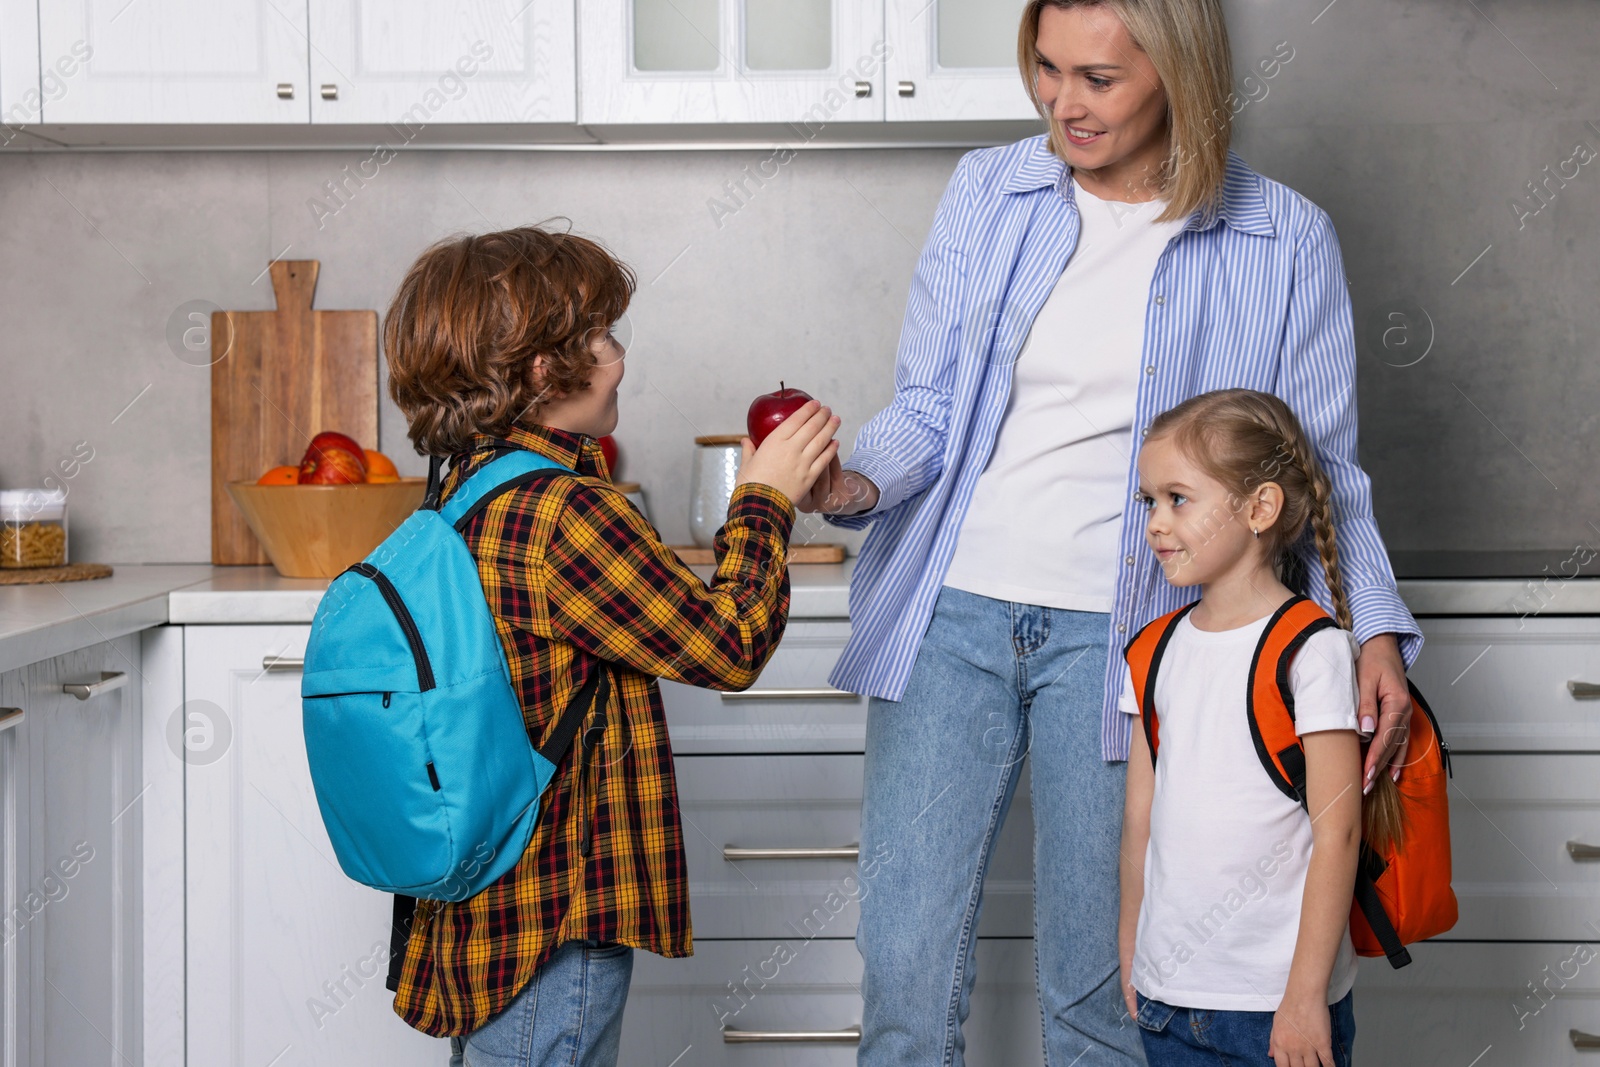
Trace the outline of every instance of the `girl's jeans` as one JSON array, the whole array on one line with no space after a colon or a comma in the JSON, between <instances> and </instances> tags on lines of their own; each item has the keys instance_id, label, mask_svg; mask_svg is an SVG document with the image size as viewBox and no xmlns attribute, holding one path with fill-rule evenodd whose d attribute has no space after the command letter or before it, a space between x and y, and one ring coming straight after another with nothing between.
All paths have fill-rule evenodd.
<instances>
[{"instance_id":1,"label":"girl's jeans","mask_svg":"<svg viewBox=\"0 0 1600 1067\"><path fill-rule=\"evenodd\" d=\"M1275 1061L1267 1054L1275 1012L1212 1010L1180 1008L1136 994L1139 1010L1137 1021L1142 1030L1148 1063L1154 1067L1273 1067ZM1349 1067L1355 1028L1352 993L1348 993L1337 1003L1330 1006L1332 1046L1335 1067Z\"/></svg>"},{"instance_id":2,"label":"girl's jeans","mask_svg":"<svg viewBox=\"0 0 1600 1067\"><path fill-rule=\"evenodd\" d=\"M467 1037L451 1037L451 1067L616 1067L618 1058L623 1012L632 973L633 949L623 945L571 940L559 946L516 997L504 1009Z\"/></svg>"},{"instance_id":3,"label":"girl's jeans","mask_svg":"<svg viewBox=\"0 0 1600 1067\"><path fill-rule=\"evenodd\" d=\"M864 961L864 1011L858 1061L864 1067L963 1065L963 1027L975 978L973 954L985 870L1026 757L1031 757L1035 884L1035 956L1046 1062L1054 1067L1127 1067L1144 1063L1138 1028L1127 1015L1120 992L1117 944L1120 836L1126 764L1101 759L1101 716L1109 615L1018 604L943 586L901 701L869 700L861 845L862 867L881 847L894 861L873 865L870 893L863 894L856 942Z\"/></svg>"}]
</instances>

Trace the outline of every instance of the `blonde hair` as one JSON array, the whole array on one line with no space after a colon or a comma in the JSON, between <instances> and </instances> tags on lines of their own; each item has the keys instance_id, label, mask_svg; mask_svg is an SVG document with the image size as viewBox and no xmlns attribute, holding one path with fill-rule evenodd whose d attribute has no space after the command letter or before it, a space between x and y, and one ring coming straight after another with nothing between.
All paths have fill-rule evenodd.
<instances>
[{"instance_id":1,"label":"blonde hair","mask_svg":"<svg viewBox=\"0 0 1600 1067\"><path fill-rule=\"evenodd\" d=\"M1287 573L1295 547L1309 525L1334 606L1334 616L1341 629L1354 629L1342 578L1334 517L1331 483L1296 416L1280 397L1255 390L1232 388L1201 393L1158 415L1149 425L1146 441L1167 437L1191 461L1228 490L1241 509L1246 499L1266 483L1279 485L1284 501L1278 521L1261 532L1262 548L1281 582ZM1383 773L1363 802L1363 834L1376 852L1399 846L1405 834L1397 784Z\"/></svg>"},{"instance_id":2,"label":"blonde hair","mask_svg":"<svg viewBox=\"0 0 1600 1067\"><path fill-rule=\"evenodd\" d=\"M1229 100L1233 81L1231 49L1220 0L1027 0L1019 27L1018 64L1030 99L1049 127L1049 144L1054 155L1065 160L1060 129L1038 96L1038 31L1040 15L1045 8L1106 7L1119 17L1135 44L1153 63L1167 96L1168 153L1159 168L1157 187L1168 204L1157 221L1173 221L1185 218L1199 208L1205 208L1204 224L1213 222L1226 168L1233 110Z\"/></svg>"}]
</instances>

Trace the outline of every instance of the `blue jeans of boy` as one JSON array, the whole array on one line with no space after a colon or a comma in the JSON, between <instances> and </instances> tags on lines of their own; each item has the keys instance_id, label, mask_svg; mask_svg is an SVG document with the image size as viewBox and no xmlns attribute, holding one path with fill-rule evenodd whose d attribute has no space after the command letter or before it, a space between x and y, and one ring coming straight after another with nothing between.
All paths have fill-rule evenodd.
<instances>
[{"instance_id":1,"label":"blue jeans of boy","mask_svg":"<svg viewBox=\"0 0 1600 1067\"><path fill-rule=\"evenodd\" d=\"M1143 1033L1145 1051L1150 1067L1274 1067L1274 1060L1268 1055L1274 1015L1272 1011L1238 1011L1179 1008L1135 994L1139 1010L1137 1021ZM1355 1029L1352 993L1347 993L1343 999L1330 1007L1332 1046L1334 1067L1349 1067Z\"/></svg>"},{"instance_id":2,"label":"blue jeans of boy","mask_svg":"<svg viewBox=\"0 0 1600 1067\"><path fill-rule=\"evenodd\" d=\"M1034 822L1035 956L1046 1062L1054 1067L1130 1067L1144 1063L1138 1027L1128 1018L1120 993L1117 945L1120 835L1126 764L1101 759L1101 713L1107 654L1108 614L1038 607L943 587L901 701L869 700L861 845L863 864L881 848L892 849L893 862L875 865L855 940L864 962L862 1035L857 1062L864 1067L959 1067L964 1061L963 1025L976 976L972 960L985 872L1026 758L1030 760Z\"/></svg>"},{"instance_id":3,"label":"blue jeans of boy","mask_svg":"<svg viewBox=\"0 0 1600 1067\"><path fill-rule=\"evenodd\" d=\"M451 1067L616 1067L618 1059L623 1012L632 974L633 949L624 945L582 941L563 942L508 1006L467 1037L451 1037Z\"/></svg>"}]
</instances>

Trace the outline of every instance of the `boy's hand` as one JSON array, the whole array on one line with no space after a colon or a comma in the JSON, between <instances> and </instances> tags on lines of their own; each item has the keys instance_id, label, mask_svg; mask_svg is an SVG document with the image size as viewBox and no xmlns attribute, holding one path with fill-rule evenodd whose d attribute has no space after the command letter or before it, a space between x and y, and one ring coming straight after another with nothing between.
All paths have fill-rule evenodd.
<instances>
[{"instance_id":1,"label":"boy's hand","mask_svg":"<svg viewBox=\"0 0 1600 1067\"><path fill-rule=\"evenodd\" d=\"M813 485L836 455L839 443L831 437L841 420L816 400L811 400L794 412L768 434L758 449L747 436L741 443L742 459L735 486L750 482L766 484L782 493L794 504L807 499Z\"/></svg>"},{"instance_id":2,"label":"boy's hand","mask_svg":"<svg viewBox=\"0 0 1600 1067\"><path fill-rule=\"evenodd\" d=\"M1294 998L1286 994L1275 1013L1268 1052L1278 1067L1333 1067L1330 1011L1323 996L1312 998Z\"/></svg>"}]
</instances>

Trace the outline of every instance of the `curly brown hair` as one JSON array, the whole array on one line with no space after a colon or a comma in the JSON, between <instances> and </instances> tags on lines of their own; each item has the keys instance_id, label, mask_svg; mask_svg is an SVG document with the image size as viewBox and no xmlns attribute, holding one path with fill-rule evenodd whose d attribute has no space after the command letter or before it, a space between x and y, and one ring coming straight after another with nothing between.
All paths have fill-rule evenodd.
<instances>
[{"instance_id":1,"label":"curly brown hair","mask_svg":"<svg viewBox=\"0 0 1600 1067\"><path fill-rule=\"evenodd\" d=\"M589 346L596 332L608 329L624 314L637 284L634 273L597 242L568 232L525 226L492 233L450 237L428 248L409 269L391 304L384 323L384 346L389 375L389 394L407 418L409 435L418 454L446 456L469 450L472 434L503 435L517 423L535 422L548 399L586 389L597 359ZM544 355L544 375L534 373L534 355Z\"/></svg>"},{"instance_id":2,"label":"curly brown hair","mask_svg":"<svg viewBox=\"0 0 1600 1067\"><path fill-rule=\"evenodd\" d=\"M1309 525L1333 601L1335 618L1341 629L1354 630L1341 573L1331 483L1316 455L1315 448L1289 406L1278 396L1256 390L1229 388L1199 394L1158 415L1149 425L1146 442L1168 435L1181 452L1225 488L1236 511L1245 507L1248 496L1265 483L1276 483L1284 493L1280 520L1260 534L1263 546L1280 580L1286 575L1290 555ZM1364 836L1379 852L1404 840L1405 824L1397 787L1387 774L1379 774L1363 805Z\"/></svg>"}]
</instances>

